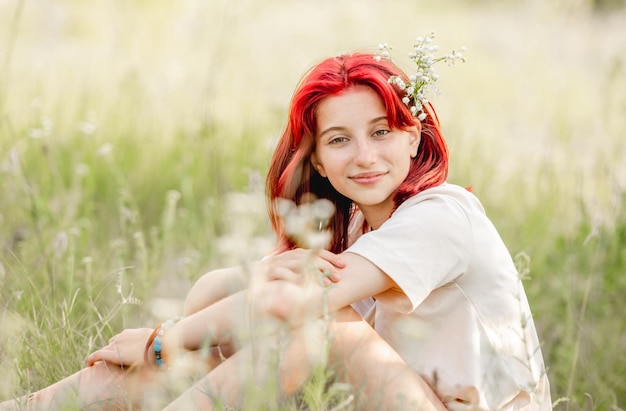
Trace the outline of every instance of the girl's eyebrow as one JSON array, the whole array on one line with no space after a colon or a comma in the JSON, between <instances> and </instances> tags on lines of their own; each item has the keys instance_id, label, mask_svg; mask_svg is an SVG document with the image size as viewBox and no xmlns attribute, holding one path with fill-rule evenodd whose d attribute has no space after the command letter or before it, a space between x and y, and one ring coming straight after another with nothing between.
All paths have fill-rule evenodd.
<instances>
[{"instance_id":1,"label":"girl's eyebrow","mask_svg":"<svg viewBox=\"0 0 626 411\"><path fill-rule=\"evenodd\" d=\"M345 127L335 126L334 127L330 127L319 133L319 138L321 138L326 134L333 131L342 131L346 129Z\"/></svg>"},{"instance_id":2,"label":"girl's eyebrow","mask_svg":"<svg viewBox=\"0 0 626 411\"><path fill-rule=\"evenodd\" d=\"M375 118L368 123L373 124L378 123L378 122L383 120L387 122L387 116L382 116Z\"/></svg>"},{"instance_id":3,"label":"girl's eyebrow","mask_svg":"<svg viewBox=\"0 0 626 411\"><path fill-rule=\"evenodd\" d=\"M338 126L332 126L334 127L330 127L319 133L320 138L324 136L324 134L328 133L332 131L342 131L346 130L346 127ZM379 122L385 120L383 121L387 122L387 116L381 116L373 119L368 122L368 124L373 125Z\"/></svg>"}]
</instances>

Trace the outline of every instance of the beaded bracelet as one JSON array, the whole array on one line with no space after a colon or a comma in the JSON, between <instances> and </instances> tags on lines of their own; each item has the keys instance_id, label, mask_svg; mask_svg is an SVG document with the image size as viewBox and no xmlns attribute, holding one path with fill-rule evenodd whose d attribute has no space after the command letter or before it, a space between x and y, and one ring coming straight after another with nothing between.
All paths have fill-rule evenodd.
<instances>
[{"instance_id":1,"label":"beaded bracelet","mask_svg":"<svg viewBox=\"0 0 626 411\"><path fill-rule=\"evenodd\" d=\"M156 326L152 333L148 339L146 345L144 353L144 362L148 365L148 351L151 345L153 345L153 347L155 358L155 364L159 367L163 368L167 368L167 365L165 361L164 355L162 352L162 339L164 335L166 330L170 328L179 321L185 317L181 316L171 319L170 319L163 323Z\"/></svg>"}]
</instances>

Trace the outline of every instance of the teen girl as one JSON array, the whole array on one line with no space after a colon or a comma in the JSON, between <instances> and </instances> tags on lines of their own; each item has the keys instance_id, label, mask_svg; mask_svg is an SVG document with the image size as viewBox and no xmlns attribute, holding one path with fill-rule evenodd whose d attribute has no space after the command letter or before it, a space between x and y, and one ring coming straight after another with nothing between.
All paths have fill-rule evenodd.
<instances>
[{"instance_id":1,"label":"teen girl","mask_svg":"<svg viewBox=\"0 0 626 411\"><path fill-rule=\"evenodd\" d=\"M466 189L447 183L448 154L435 111L428 101L415 101L417 91L405 88L415 82L387 59L363 52L326 59L309 71L293 95L286 127L273 156L267 179L270 218L278 239L278 252L246 268L223 269L204 275L188 293L183 320L152 329L125 330L88 358L88 366L72 376L29 396L29 407L55 408L72 391L83 408L148 407L152 389L165 390L157 376L173 372L160 370L154 363L173 365L177 359L202 348L206 341L221 354L192 386L170 404L168 409L213 409L217 403L242 408L250 378L242 373L252 365L254 381L260 385L276 372L280 383L275 396L288 396L298 391L324 356L338 381L351 383L357 409L432 409L551 410L550 392L538 340L528 303L512 258L477 198ZM332 201L336 211L327 223L332 235L328 248L315 253L301 248L286 229L275 200L284 198L300 204L313 197ZM276 325L254 331L262 336L250 341L233 332L251 323ZM315 272L330 272L332 283L305 280L312 266ZM243 272L251 272L251 282L244 280ZM276 362L271 362L274 350L279 350ZM330 321L320 320L329 312Z\"/></svg>"}]
</instances>

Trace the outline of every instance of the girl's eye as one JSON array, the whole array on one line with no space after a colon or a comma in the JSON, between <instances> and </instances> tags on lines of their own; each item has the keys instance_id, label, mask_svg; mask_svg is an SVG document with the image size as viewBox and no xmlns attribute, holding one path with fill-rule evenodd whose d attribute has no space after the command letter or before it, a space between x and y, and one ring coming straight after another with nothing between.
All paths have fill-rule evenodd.
<instances>
[{"instance_id":1,"label":"girl's eye","mask_svg":"<svg viewBox=\"0 0 626 411\"><path fill-rule=\"evenodd\" d=\"M386 135L388 132L389 134L389 130L383 129L377 131L372 134L376 137L378 137Z\"/></svg>"},{"instance_id":2,"label":"girl's eye","mask_svg":"<svg viewBox=\"0 0 626 411\"><path fill-rule=\"evenodd\" d=\"M348 140L347 139L346 137L335 137L329 141L329 144L335 144L342 143Z\"/></svg>"}]
</instances>

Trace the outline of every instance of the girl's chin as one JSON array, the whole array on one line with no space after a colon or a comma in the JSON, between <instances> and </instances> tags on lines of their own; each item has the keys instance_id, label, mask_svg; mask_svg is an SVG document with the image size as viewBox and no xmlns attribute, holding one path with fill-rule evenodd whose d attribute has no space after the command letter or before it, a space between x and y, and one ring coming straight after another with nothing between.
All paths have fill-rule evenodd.
<instances>
[{"instance_id":1,"label":"girl's chin","mask_svg":"<svg viewBox=\"0 0 626 411\"><path fill-rule=\"evenodd\" d=\"M376 208L393 207L393 197L391 196L384 198L377 199L371 197L364 198L358 198L351 200L360 208Z\"/></svg>"}]
</instances>

